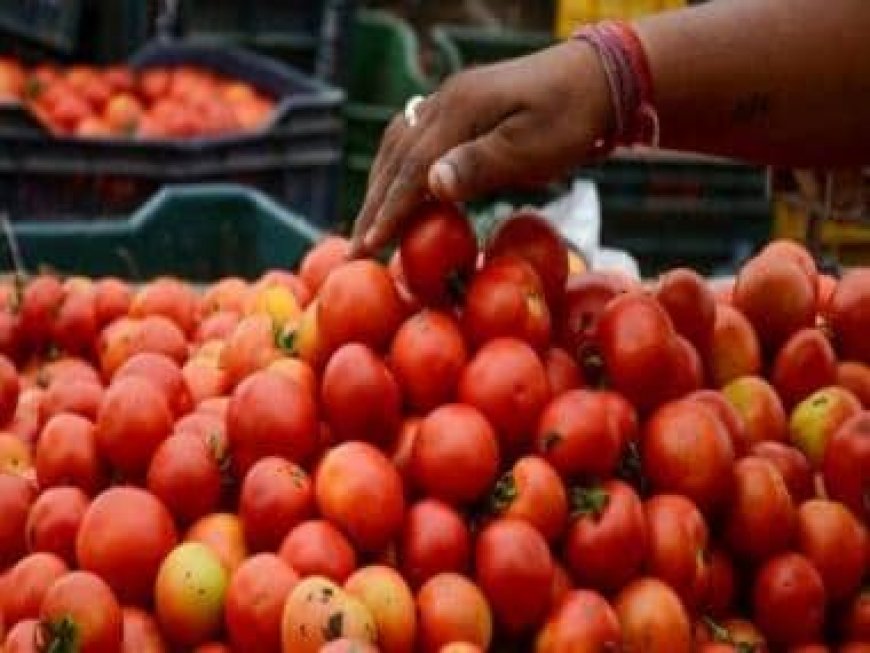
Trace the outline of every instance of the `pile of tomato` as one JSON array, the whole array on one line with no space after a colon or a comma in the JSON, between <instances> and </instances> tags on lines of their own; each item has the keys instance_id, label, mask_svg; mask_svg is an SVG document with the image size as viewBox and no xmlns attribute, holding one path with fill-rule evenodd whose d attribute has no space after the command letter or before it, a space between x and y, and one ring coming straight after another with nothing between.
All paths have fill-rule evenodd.
<instances>
[{"instance_id":1,"label":"pile of tomato","mask_svg":"<svg viewBox=\"0 0 870 653\"><path fill-rule=\"evenodd\" d=\"M123 65L101 68L84 65L73 65L65 68L47 64L39 65L29 69L14 59L0 58L0 102L21 101L54 133L85 138L134 138L145 139L166 138L179 139L230 134L258 129L266 124L275 107L275 101L244 81L228 78L196 66L150 67L140 72Z\"/></svg>"},{"instance_id":2,"label":"pile of tomato","mask_svg":"<svg viewBox=\"0 0 870 653\"><path fill-rule=\"evenodd\" d=\"M166 277L135 287L116 279L59 278L48 274L6 282L0 296L0 572L0 639L3 653L59 652L334 653L616 652L649 653L799 652L866 653L870 648L870 541L870 269L851 270L839 280L819 273L807 252L793 242L775 241L742 268L733 283L714 288L691 270L675 269L646 286L613 272L571 272L570 253L550 224L532 212L517 213L479 243L465 216L452 206L421 206L389 263L350 258L348 241L330 236L309 251L297 273L275 270L252 282L228 277L202 290Z\"/></svg>"}]
</instances>

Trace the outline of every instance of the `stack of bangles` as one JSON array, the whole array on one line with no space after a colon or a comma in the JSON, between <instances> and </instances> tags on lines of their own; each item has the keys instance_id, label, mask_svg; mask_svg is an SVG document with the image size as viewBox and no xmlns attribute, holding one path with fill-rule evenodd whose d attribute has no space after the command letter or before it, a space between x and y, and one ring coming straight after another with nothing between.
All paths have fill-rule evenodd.
<instances>
[{"instance_id":1,"label":"stack of bangles","mask_svg":"<svg viewBox=\"0 0 870 653\"><path fill-rule=\"evenodd\" d=\"M581 28L574 34L574 38L589 43L598 54L607 78L614 115L614 132L599 142L596 147L603 155L619 145L641 144L657 146L659 139L659 123L653 100L653 84L649 63L642 42L630 24L620 21L606 21Z\"/></svg>"}]
</instances>

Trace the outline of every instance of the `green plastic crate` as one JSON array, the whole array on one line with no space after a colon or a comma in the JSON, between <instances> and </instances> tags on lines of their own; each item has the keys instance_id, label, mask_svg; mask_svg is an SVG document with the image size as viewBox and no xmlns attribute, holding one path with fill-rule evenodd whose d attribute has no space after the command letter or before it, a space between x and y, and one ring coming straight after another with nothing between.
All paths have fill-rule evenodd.
<instances>
[{"instance_id":1,"label":"green plastic crate","mask_svg":"<svg viewBox=\"0 0 870 653\"><path fill-rule=\"evenodd\" d=\"M158 193L126 221L10 223L26 271L33 272L45 267L64 273L97 276L113 275L136 281L146 280L159 275L172 275L192 281L203 282L230 275L254 278L271 268L289 268L298 264L305 253L322 235L304 219L284 209L259 192L234 185L216 184L168 187ZM0 238L3 261L7 270L13 269L13 254L8 239Z\"/></svg>"},{"instance_id":2,"label":"green plastic crate","mask_svg":"<svg viewBox=\"0 0 870 653\"><path fill-rule=\"evenodd\" d=\"M555 40L550 33L485 28L457 25L440 24L433 27L430 34L432 40L443 54L443 58L451 64L451 72L457 72L468 67L493 63L530 54L553 44Z\"/></svg>"}]
</instances>

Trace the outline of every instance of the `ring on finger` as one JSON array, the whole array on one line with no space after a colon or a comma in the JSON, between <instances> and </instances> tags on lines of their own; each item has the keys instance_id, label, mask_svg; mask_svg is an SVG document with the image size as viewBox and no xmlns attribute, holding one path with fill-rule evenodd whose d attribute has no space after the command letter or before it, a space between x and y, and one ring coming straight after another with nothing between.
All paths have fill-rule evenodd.
<instances>
[{"instance_id":1,"label":"ring on finger","mask_svg":"<svg viewBox=\"0 0 870 653\"><path fill-rule=\"evenodd\" d=\"M425 101L425 97L421 95L417 95L409 99L404 110L405 117L410 127L416 127L419 122L419 118L417 112L421 104Z\"/></svg>"}]
</instances>

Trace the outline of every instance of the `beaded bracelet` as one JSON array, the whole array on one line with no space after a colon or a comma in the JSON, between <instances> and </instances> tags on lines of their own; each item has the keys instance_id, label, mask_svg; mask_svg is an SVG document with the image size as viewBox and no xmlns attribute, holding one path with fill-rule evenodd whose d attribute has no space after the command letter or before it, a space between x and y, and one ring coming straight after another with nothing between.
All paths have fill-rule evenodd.
<instances>
[{"instance_id":1,"label":"beaded bracelet","mask_svg":"<svg viewBox=\"0 0 870 653\"><path fill-rule=\"evenodd\" d=\"M583 27L574 34L574 38L587 42L594 48L600 59L606 75L614 111L614 134L600 144L600 148L608 151L617 145L643 144L657 146L659 141L659 119L653 103L653 82L648 60L642 44L637 34L629 24L621 21L606 21Z\"/></svg>"}]
</instances>

